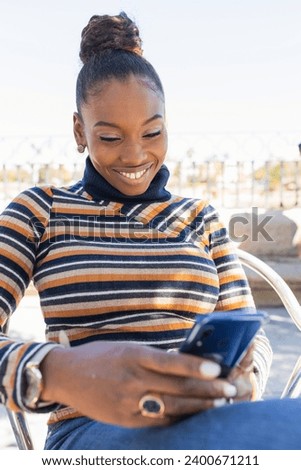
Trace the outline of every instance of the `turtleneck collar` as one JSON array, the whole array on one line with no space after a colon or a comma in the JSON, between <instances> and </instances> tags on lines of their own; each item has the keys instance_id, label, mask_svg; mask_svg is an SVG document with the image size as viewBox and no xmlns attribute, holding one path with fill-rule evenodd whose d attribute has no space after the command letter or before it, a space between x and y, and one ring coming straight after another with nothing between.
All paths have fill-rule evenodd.
<instances>
[{"instance_id":1,"label":"turtleneck collar","mask_svg":"<svg viewBox=\"0 0 301 470\"><path fill-rule=\"evenodd\" d=\"M161 202L170 199L171 195L165 188L169 177L169 171L165 165L162 166L152 181L145 193L135 196L126 196L120 192L106 181L97 171L94 167L89 157L87 157L84 175L82 181L84 190L92 196L95 201L105 200L117 202L121 202L127 204L131 203L136 204L147 202Z\"/></svg>"}]
</instances>

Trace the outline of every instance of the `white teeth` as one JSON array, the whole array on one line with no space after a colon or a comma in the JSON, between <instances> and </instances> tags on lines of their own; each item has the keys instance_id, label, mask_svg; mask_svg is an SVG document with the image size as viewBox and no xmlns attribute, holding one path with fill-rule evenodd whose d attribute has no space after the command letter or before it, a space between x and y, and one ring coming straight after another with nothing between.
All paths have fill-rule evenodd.
<instances>
[{"instance_id":1,"label":"white teeth","mask_svg":"<svg viewBox=\"0 0 301 470\"><path fill-rule=\"evenodd\" d=\"M120 174L130 179L138 179L140 178L146 173L147 169L134 173L133 172L129 173L124 172L120 172Z\"/></svg>"}]
</instances>

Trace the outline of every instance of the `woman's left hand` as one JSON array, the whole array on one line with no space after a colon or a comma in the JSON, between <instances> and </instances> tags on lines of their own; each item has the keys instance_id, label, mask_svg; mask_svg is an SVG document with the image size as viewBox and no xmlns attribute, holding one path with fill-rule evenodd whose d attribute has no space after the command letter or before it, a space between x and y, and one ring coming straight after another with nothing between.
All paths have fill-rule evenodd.
<instances>
[{"instance_id":1,"label":"woman's left hand","mask_svg":"<svg viewBox=\"0 0 301 470\"><path fill-rule=\"evenodd\" d=\"M233 369L228 377L229 381L236 386L237 390L237 395L233 398L233 402L248 401L252 400L253 392L254 376L253 353L254 348L252 344L247 351L245 355L239 364Z\"/></svg>"}]
</instances>

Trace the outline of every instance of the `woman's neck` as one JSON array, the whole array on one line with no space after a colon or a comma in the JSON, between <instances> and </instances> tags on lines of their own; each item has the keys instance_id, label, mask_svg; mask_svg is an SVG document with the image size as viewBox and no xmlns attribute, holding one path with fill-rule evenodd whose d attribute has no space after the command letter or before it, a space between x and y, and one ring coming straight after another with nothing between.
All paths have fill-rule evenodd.
<instances>
[{"instance_id":1,"label":"woman's neck","mask_svg":"<svg viewBox=\"0 0 301 470\"><path fill-rule=\"evenodd\" d=\"M155 176L147 190L142 194L135 196L127 196L123 194L107 182L107 180L100 175L94 167L89 157L86 160L86 165L82 182L85 191L89 193L95 201L105 200L121 202L128 204L137 204L145 202L161 202L170 199L171 195L165 188L169 177L169 172L166 166L163 165Z\"/></svg>"}]
</instances>

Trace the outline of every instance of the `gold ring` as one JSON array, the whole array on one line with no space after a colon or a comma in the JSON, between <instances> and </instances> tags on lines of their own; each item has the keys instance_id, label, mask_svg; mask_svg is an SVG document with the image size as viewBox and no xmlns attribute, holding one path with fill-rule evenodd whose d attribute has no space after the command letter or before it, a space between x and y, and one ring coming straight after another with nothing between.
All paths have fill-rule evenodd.
<instances>
[{"instance_id":1,"label":"gold ring","mask_svg":"<svg viewBox=\"0 0 301 470\"><path fill-rule=\"evenodd\" d=\"M163 418L165 411L165 406L164 402L159 396L150 394L147 394L142 397L139 402L139 409L141 413L142 416L152 418Z\"/></svg>"}]
</instances>

